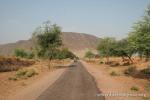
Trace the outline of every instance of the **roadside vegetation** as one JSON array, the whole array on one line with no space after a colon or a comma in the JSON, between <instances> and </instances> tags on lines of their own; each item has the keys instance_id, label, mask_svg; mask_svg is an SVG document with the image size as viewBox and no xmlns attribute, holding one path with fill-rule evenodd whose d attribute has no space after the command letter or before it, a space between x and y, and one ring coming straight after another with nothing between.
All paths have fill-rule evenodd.
<instances>
[{"instance_id":1,"label":"roadside vegetation","mask_svg":"<svg viewBox=\"0 0 150 100\"><path fill-rule=\"evenodd\" d=\"M31 49L33 50L27 50L20 48L16 48L13 53L13 55L9 57L5 57L1 56L0 59L0 72L16 71L22 68L22 67L26 67L31 65L38 61L43 59L48 60L49 60L48 68L50 69L52 67L51 62L52 64L52 60L56 60L71 59L77 59L76 55L72 53L69 49L63 47L63 45L61 37L61 29L58 25L54 24L51 24L50 21L46 21L38 28L37 28L33 34L32 39L34 40L35 44L35 46Z\"/></svg>"},{"instance_id":2,"label":"roadside vegetation","mask_svg":"<svg viewBox=\"0 0 150 100\"><path fill-rule=\"evenodd\" d=\"M136 67L134 66L130 66L130 67L125 70L124 69L124 74L129 76L130 75L135 75L137 71Z\"/></svg>"},{"instance_id":3,"label":"roadside vegetation","mask_svg":"<svg viewBox=\"0 0 150 100\"><path fill-rule=\"evenodd\" d=\"M131 32L129 32L127 37L122 39L118 40L113 37L106 37L99 40L99 44L97 46L97 53L95 54L91 52L86 52L85 54L85 58L84 60L92 64L91 65L91 66L95 66L95 69L98 69L102 71L100 72L106 74L103 76L107 76L108 80L111 79L119 83L119 82L123 83L128 90L126 91L141 92L145 93L148 95L145 97L140 98L143 100L149 100L150 88L150 83L149 85L150 79L150 5L149 5L144 16L143 16L141 20L137 21L133 26ZM96 58L95 55L99 55Z\"/></svg>"},{"instance_id":4,"label":"roadside vegetation","mask_svg":"<svg viewBox=\"0 0 150 100\"><path fill-rule=\"evenodd\" d=\"M15 81L19 79L26 79L33 76L39 74L33 69L19 69L15 74L15 75L8 78L10 80L14 80Z\"/></svg>"},{"instance_id":5,"label":"roadside vegetation","mask_svg":"<svg viewBox=\"0 0 150 100\"><path fill-rule=\"evenodd\" d=\"M120 40L118 40L113 37L107 37L100 39L99 43L97 47L97 51L99 56L99 60L100 64L106 64L112 67L123 66L132 66L124 70L124 74L127 75L144 78L150 78L150 67L146 67L143 69L137 70L135 64L139 62L137 62L136 62L135 58L139 58L139 60L137 61L143 61L148 62L150 58L150 5L149 5L146 10L145 15L138 21L134 24L131 32L129 32L127 37ZM89 60L93 58L94 60L96 54L93 53L89 51L85 53L85 58L88 58ZM118 58L116 57L121 58L120 61L115 61L109 59L111 58ZM102 60L104 58L107 60ZM110 74L113 75L114 73ZM147 66L149 66L148 64Z\"/></svg>"},{"instance_id":6,"label":"roadside vegetation","mask_svg":"<svg viewBox=\"0 0 150 100\"><path fill-rule=\"evenodd\" d=\"M131 89L131 91L139 91L139 88L135 86L133 86L129 89Z\"/></svg>"},{"instance_id":7,"label":"roadside vegetation","mask_svg":"<svg viewBox=\"0 0 150 100\"><path fill-rule=\"evenodd\" d=\"M61 29L58 25L54 24L51 24L50 21L45 22L40 28L38 28L33 34L33 39L35 40L36 46L35 48L37 53L37 57L44 59L49 59L49 68L50 70L52 66L51 65L51 61L54 59L60 59L60 60L69 58L72 59L76 58L76 56L70 51L66 48L63 48L63 45L61 37Z\"/></svg>"},{"instance_id":8,"label":"roadside vegetation","mask_svg":"<svg viewBox=\"0 0 150 100\"><path fill-rule=\"evenodd\" d=\"M141 20L137 21L133 26L132 30L128 35L127 37L120 40L118 40L113 37L108 37L102 38L97 46L97 53L95 53L91 51L90 50L86 52L84 58L89 62L94 62L94 60L98 61L98 64L103 65L108 65L110 69L111 68L114 69L119 66L124 67L121 71L122 72L118 72L115 70L109 72L109 76L117 76L115 77L123 76L127 77L131 76L133 78L140 78L150 80L150 65L145 65L145 67L143 68L139 68L138 70L137 66L140 61L149 62L150 58L150 5L149 5L144 16L143 16ZM27 79L34 76L38 74L38 73L35 69L31 69L25 68L23 67L27 67L31 66L37 62L40 62L40 60L44 60L49 61L45 63L47 64L41 64L40 67L42 69L41 67L49 67L45 70L50 70L52 69L54 65L52 65L55 60L57 64L58 62L56 61L62 61L65 59L78 59L78 57L72 52L67 48L64 47L62 41L61 34L62 36L61 28L56 24L51 24L50 21L46 21L46 22L36 29L32 37L35 43L35 47L31 50L25 50L21 48L16 48L14 51L13 57L4 57L0 56L0 72L14 72L14 75L8 77L8 80L12 80L16 81L22 79ZM140 88L136 86L132 86L129 90L134 91L140 91ZM144 87L145 90L149 92L150 90L150 84L146 84ZM122 58L120 59L116 61L115 61L110 58ZM139 60L135 60L135 58L139 58Z\"/></svg>"},{"instance_id":9,"label":"roadside vegetation","mask_svg":"<svg viewBox=\"0 0 150 100\"><path fill-rule=\"evenodd\" d=\"M109 74L112 76L119 76L119 74L117 72L113 71Z\"/></svg>"},{"instance_id":10,"label":"roadside vegetation","mask_svg":"<svg viewBox=\"0 0 150 100\"><path fill-rule=\"evenodd\" d=\"M69 50L69 49L64 47L62 42L61 35L61 29L58 25L54 24L52 24L48 21L44 23L38 28L37 28L33 34L32 38L34 42L35 46L28 50L20 48L16 48L11 56L0 56L0 72L8 72L8 75L10 72L14 74L12 74L8 77L7 77L9 81L13 80L15 81L25 79L23 80L30 78L36 75L39 74L46 72L48 72L53 69L62 68L66 67L69 61L70 63L71 61L71 59L77 59L76 55Z\"/></svg>"},{"instance_id":11,"label":"roadside vegetation","mask_svg":"<svg viewBox=\"0 0 150 100\"><path fill-rule=\"evenodd\" d=\"M0 57L0 72L4 72L15 71L21 68L30 66L34 64L35 62L36 61L23 59L11 57Z\"/></svg>"},{"instance_id":12,"label":"roadside vegetation","mask_svg":"<svg viewBox=\"0 0 150 100\"><path fill-rule=\"evenodd\" d=\"M116 40L116 39L112 37L108 37L101 39L99 44L97 48L98 51L100 56L106 57L107 61L106 59L107 63L111 62L109 61L109 57L115 56L120 57L121 57L123 62L124 61L127 59L128 59L130 63L133 63L132 57L136 54L141 58L139 59L145 59L145 61L148 61L150 57L150 6L148 6L148 7L145 14L142 19L138 21L133 25L133 29L132 30L128 35L128 37L120 40Z\"/></svg>"},{"instance_id":13,"label":"roadside vegetation","mask_svg":"<svg viewBox=\"0 0 150 100\"><path fill-rule=\"evenodd\" d=\"M29 59L33 59L35 55L34 54L32 51L26 51L23 49L15 49L14 54L16 57L26 58Z\"/></svg>"},{"instance_id":14,"label":"roadside vegetation","mask_svg":"<svg viewBox=\"0 0 150 100\"><path fill-rule=\"evenodd\" d=\"M95 58L95 54L91 51L87 51L85 54L85 58L88 58L89 62L92 58Z\"/></svg>"}]
</instances>

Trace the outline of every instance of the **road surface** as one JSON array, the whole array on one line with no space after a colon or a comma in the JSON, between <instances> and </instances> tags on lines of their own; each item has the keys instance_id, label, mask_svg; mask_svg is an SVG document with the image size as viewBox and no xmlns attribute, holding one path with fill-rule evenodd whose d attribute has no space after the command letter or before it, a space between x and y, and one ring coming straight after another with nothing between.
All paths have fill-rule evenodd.
<instances>
[{"instance_id":1,"label":"road surface","mask_svg":"<svg viewBox=\"0 0 150 100\"><path fill-rule=\"evenodd\" d=\"M96 84L93 78L87 71L81 63L82 62L76 62L65 71L59 79L44 92L36 99L39 100L105 100L105 98L101 96L100 96L95 95L100 93L100 92L96 86Z\"/></svg>"}]
</instances>

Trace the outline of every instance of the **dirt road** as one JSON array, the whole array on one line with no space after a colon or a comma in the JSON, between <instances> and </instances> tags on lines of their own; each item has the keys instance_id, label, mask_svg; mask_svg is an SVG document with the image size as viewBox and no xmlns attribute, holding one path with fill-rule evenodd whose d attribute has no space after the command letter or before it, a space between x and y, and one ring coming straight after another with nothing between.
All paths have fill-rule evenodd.
<instances>
[{"instance_id":1,"label":"dirt road","mask_svg":"<svg viewBox=\"0 0 150 100\"><path fill-rule=\"evenodd\" d=\"M100 92L96 86L96 84L93 78L87 71L80 62L76 62L64 72L62 76L51 86L36 99L39 100L105 100L105 98L104 97L96 96L96 94L100 93Z\"/></svg>"}]
</instances>

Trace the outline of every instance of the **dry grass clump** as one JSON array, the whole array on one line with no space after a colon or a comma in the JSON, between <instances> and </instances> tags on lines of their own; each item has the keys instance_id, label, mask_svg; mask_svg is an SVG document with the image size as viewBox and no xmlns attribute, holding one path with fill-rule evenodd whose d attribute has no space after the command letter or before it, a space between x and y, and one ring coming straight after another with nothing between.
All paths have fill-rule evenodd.
<instances>
[{"instance_id":1,"label":"dry grass clump","mask_svg":"<svg viewBox=\"0 0 150 100\"><path fill-rule=\"evenodd\" d=\"M26 79L33 76L39 74L33 69L21 69L19 70L18 70L14 76L7 78L10 80L15 80L22 79Z\"/></svg>"},{"instance_id":2,"label":"dry grass clump","mask_svg":"<svg viewBox=\"0 0 150 100\"><path fill-rule=\"evenodd\" d=\"M125 70L124 69L124 74L127 75L135 75L137 72L137 70L135 66L130 66L130 67Z\"/></svg>"},{"instance_id":3,"label":"dry grass clump","mask_svg":"<svg viewBox=\"0 0 150 100\"><path fill-rule=\"evenodd\" d=\"M14 71L17 70L22 67L26 66L26 67L34 64L36 62L32 60L27 60L18 58L14 58L6 57L8 58L4 57L0 57L0 72Z\"/></svg>"},{"instance_id":4,"label":"dry grass clump","mask_svg":"<svg viewBox=\"0 0 150 100\"><path fill-rule=\"evenodd\" d=\"M139 91L139 88L135 86L132 86L130 89L130 90L135 91Z\"/></svg>"},{"instance_id":5,"label":"dry grass clump","mask_svg":"<svg viewBox=\"0 0 150 100\"><path fill-rule=\"evenodd\" d=\"M144 76L146 77L150 77L150 66L149 66L146 68L141 70L140 73Z\"/></svg>"},{"instance_id":6,"label":"dry grass clump","mask_svg":"<svg viewBox=\"0 0 150 100\"><path fill-rule=\"evenodd\" d=\"M150 91L150 83L146 83L144 87L146 91Z\"/></svg>"},{"instance_id":7,"label":"dry grass clump","mask_svg":"<svg viewBox=\"0 0 150 100\"><path fill-rule=\"evenodd\" d=\"M121 74L116 73L118 72L113 71L109 74L112 76L119 76Z\"/></svg>"}]
</instances>

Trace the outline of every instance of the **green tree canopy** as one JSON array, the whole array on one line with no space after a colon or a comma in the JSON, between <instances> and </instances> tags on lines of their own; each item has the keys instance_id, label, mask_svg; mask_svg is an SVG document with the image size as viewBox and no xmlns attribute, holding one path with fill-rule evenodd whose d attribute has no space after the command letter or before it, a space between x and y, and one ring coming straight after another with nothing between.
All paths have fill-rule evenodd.
<instances>
[{"instance_id":1,"label":"green tree canopy","mask_svg":"<svg viewBox=\"0 0 150 100\"><path fill-rule=\"evenodd\" d=\"M88 50L85 54L85 57L90 59L95 57L95 54L93 52L89 51Z\"/></svg>"},{"instance_id":2,"label":"green tree canopy","mask_svg":"<svg viewBox=\"0 0 150 100\"><path fill-rule=\"evenodd\" d=\"M60 27L55 24L52 24L48 21L46 22L34 32L33 36L35 37L36 43L38 46L38 55L41 57L45 57L51 59L55 56L55 51L58 51L55 49L58 49L62 44L61 35L61 31Z\"/></svg>"},{"instance_id":3,"label":"green tree canopy","mask_svg":"<svg viewBox=\"0 0 150 100\"><path fill-rule=\"evenodd\" d=\"M117 41L116 41L112 48L112 52L111 50L113 56L119 56L123 58L123 62L124 61L124 57L128 57L131 62L132 62L131 56L135 53L133 52L135 52L133 48L130 47L127 39L122 39Z\"/></svg>"},{"instance_id":4,"label":"green tree canopy","mask_svg":"<svg viewBox=\"0 0 150 100\"><path fill-rule=\"evenodd\" d=\"M56 58L59 59L64 59L68 58L72 59L77 58L73 53L66 48L62 48L64 49L59 50L56 55Z\"/></svg>"},{"instance_id":5,"label":"green tree canopy","mask_svg":"<svg viewBox=\"0 0 150 100\"><path fill-rule=\"evenodd\" d=\"M100 56L104 56L105 57L113 55L111 51L112 51L112 47L113 49L116 42L115 38L108 37L106 38L101 39L98 45L97 49L99 52Z\"/></svg>"},{"instance_id":6,"label":"green tree canopy","mask_svg":"<svg viewBox=\"0 0 150 100\"><path fill-rule=\"evenodd\" d=\"M141 55L145 55L147 58L150 57L150 5L149 5L146 11L146 13L141 20L134 24L133 29L132 33L131 31L128 38L129 44L133 49L134 47L136 51Z\"/></svg>"}]
</instances>

